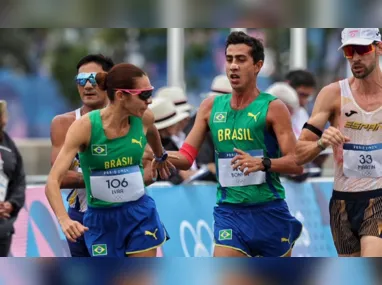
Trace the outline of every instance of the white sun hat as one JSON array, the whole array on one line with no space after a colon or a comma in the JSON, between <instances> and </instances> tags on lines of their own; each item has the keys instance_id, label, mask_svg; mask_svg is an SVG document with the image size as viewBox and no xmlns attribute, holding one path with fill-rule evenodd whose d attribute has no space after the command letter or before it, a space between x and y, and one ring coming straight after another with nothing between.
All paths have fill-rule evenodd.
<instances>
[{"instance_id":1,"label":"white sun hat","mask_svg":"<svg viewBox=\"0 0 382 285\"><path fill-rule=\"evenodd\" d=\"M213 80L211 86L211 90L208 95L209 96L217 95L226 94L232 93L232 88L228 78L227 75L223 74L219 75L217 75Z\"/></svg>"},{"instance_id":2,"label":"white sun hat","mask_svg":"<svg viewBox=\"0 0 382 285\"><path fill-rule=\"evenodd\" d=\"M155 120L155 127L159 130L172 126L190 116L185 112L181 112L177 110L175 105L170 100L163 98L154 98L152 104L148 105L154 114Z\"/></svg>"},{"instance_id":3,"label":"white sun hat","mask_svg":"<svg viewBox=\"0 0 382 285\"><path fill-rule=\"evenodd\" d=\"M293 109L293 110L297 110L299 107L299 100L297 92L287 83L285 82L276 82L269 86L265 93L268 93L278 98Z\"/></svg>"},{"instance_id":4,"label":"white sun hat","mask_svg":"<svg viewBox=\"0 0 382 285\"><path fill-rule=\"evenodd\" d=\"M163 98L171 101L179 112L190 112L193 110L193 106L188 103L187 95L183 89L175 86L170 87L165 87L159 88L154 97L157 98Z\"/></svg>"}]
</instances>

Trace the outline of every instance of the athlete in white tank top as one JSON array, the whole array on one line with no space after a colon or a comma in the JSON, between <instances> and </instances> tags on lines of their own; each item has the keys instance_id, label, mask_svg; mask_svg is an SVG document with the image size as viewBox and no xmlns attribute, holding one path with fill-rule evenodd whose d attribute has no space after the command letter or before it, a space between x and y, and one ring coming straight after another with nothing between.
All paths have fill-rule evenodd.
<instances>
[{"instance_id":1,"label":"athlete in white tank top","mask_svg":"<svg viewBox=\"0 0 382 285\"><path fill-rule=\"evenodd\" d=\"M382 127L382 72L380 64L380 57L382 53L382 38L379 28L346 28L341 32L342 44L340 48L350 65L353 76L335 83L330 84L324 87L317 96L312 115L305 126L298 141L296 149L296 164L303 164L312 160L328 146L332 146L335 160L334 190L329 203L330 223L333 239L338 255L345 256L382 257ZM331 125L328 129L323 129L328 120Z\"/></svg>"},{"instance_id":2,"label":"athlete in white tank top","mask_svg":"<svg viewBox=\"0 0 382 285\"><path fill-rule=\"evenodd\" d=\"M86 189L84 188L76 188L78 189L73 189L73 190L68 199L69 205L69 207L74 208L76 208L77 204L77 201L79 204L79 209L77 208L80 212L85 212L87 209L87 204ZM73 161L72 165L72 169L79 172L82 172L80 166L80 162L78 158L76 156ZM75 110L76 120L80 119L81 117L81 108L79 108Z\"/></svg>"},{"instance_id":3,"label":"athlete in white tank top","mask_svg":"<svg viewBox=\"0 0 382 285\"><path fill-rule=\"evenodd\" d=\"M339 130L344 135L350 138L350 142L344 144L342 152L342 147L335 149L334 154L335 162L335 169L334 190L339 191L356 192L380 189L382 188L382 106L374 111L370 112L364 111L356 102L353 97L350 87L348 78L339 82L341 90L341 109Z\"/></svg>"}]
</instances>

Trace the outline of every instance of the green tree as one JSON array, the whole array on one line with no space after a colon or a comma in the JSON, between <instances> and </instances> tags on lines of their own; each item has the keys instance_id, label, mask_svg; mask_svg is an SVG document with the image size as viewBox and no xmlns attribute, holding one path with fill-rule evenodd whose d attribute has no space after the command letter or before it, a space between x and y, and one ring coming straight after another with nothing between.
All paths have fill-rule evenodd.
<instances>
[{"instance_id":1,"label":"green tree","mask_svg":"<svg viewBox=\"0 0 382 285\"><path fill-rule=\"evenodd\" d=\"M59 46L59 48L55 50L52 56L53 60L51 68L52 74L54 78L58 81L62 92L65 97L70 101L73 106L77 106L81 103L78 93L74 78L77 73L76 66L78 62L82 57L88 53L88 48L84 45L76 45L64 44Z\"/></svg>"}]
</instances>

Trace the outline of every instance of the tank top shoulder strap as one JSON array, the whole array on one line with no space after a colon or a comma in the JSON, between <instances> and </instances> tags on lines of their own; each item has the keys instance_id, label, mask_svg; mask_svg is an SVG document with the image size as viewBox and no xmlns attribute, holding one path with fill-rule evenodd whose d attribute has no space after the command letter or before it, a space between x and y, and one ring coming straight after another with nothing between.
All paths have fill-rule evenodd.
<instances>
[{"instance_id":1,"label":"tank top shoulder strap","mask_svg":"<svg viewBox=\"0 0 382 285\"><path fill-rule=\"evenodd\" d=\"M76 121L77 120L81 118L81 108L79 108L75 110Z\"/></svg>"},{"instance_id":2,"label":"tank top shoulder strap","mask_svg":"<svg viewBox=\"0 0 382 285\"><path fill-rule=\"evenodd\" d=\"M131 132L136 132L140 133L143 132L144 126L142 118L137 117L133 116L130 116Z\"/></svg>"},{"instance_id":3,"label":"tank top shoulder strap","mask_svg":"<svg viewBox=\"0 0 382 285\"><path fill-rule=\"evenodd\" d=\"M97 138L98 139L105 136L103 128L102 117L101 119L101 114L100 110L94 110L88 113L90 122L91 124L91 136L92 140Z\"/></svg>"},{"instance_id":4,"label":"tank top shoulder strap","mask_svg":"<svg viewBox=\"0 0 382 285\"><path fill-rule=\"evenodd\" d=\"M230 106L231 94L226 94L222 95L219 95L214 97L213 105L212 106L209 121L211 125L215 119L216 116L220 116L220 112L222 115L224 112L228 112L230 110Z\"/></svg>"},{"instance_id":5,"label":"tank top shoulder strap","mask_svg":"<svg viewBox=\"0 0 382 285\"><path fill-rule=\"evenodd\" d=\"M271 102L277 99L279 99L273 95L269 94L270 93L261 92L258 97L255 101L257 100L261 101L259 100L263 100L266 101Z\"/></svg>"},{"instance_id":6,"label":"tank top shoulder strap","mask_svg":"<svg viewBox=\"0 0 382 285\"><path fill-rule=\"evenodd\" d=\"M213 110L216 107L221 108L223 105L223 108L230 106L230 102L232 97L232 94L223 94L225 95L221 95L215 96L213 104Z\"/></svg>"},{"instance_id":7,"label":"tank top shoulder strap","mask_svg":"<svg viewBox=\"0 0 382 285\"><path fill-rule=\"evenodd\" d=\"M348 78L347 78L340 81L339 82L341 90L341 97L350 98L348 99L353 99L352 93L350 87Z\"/></svg>"}]
</instances>

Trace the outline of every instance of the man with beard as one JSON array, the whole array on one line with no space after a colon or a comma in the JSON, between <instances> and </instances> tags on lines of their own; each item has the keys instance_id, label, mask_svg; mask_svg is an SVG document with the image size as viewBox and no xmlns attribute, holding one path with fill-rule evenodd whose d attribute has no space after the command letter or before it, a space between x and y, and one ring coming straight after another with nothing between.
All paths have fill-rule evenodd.
<instances>
[{"instance_id":1,"label":"man with beard","mask_svg":"<svg viewBox=\"0 0 382 285\"><path fill-rule=\"evenodd\" d=\"M381 35L378 28L345 28L342 32L342 44L340 48L351 65L352 77L330 84L322 89L316 100L312 115L304 127L296 147L296 163L301 165L313 160L322 151L329 146L333 148L335 163L334 189L330 203L330 211L331 229L335 245L339 256L360 256L365 257L382 256L382 152L382 134L381 130L382 116L382 74L379 61L382 50ZM332 124L329 128L322 132L328 120Z\"/></svg>"}]
</instances>

